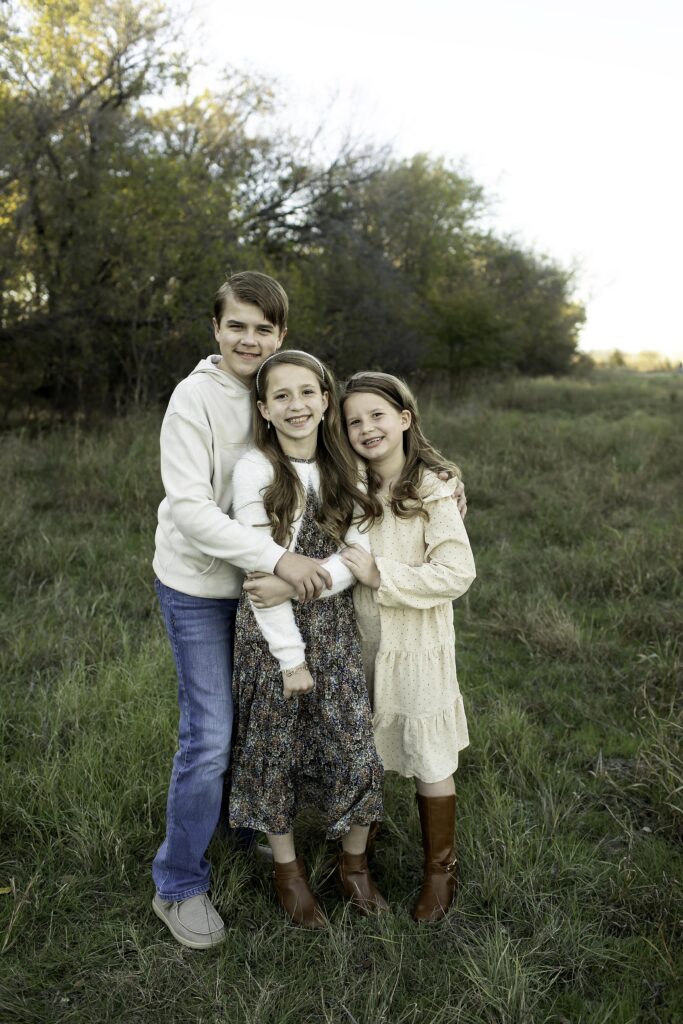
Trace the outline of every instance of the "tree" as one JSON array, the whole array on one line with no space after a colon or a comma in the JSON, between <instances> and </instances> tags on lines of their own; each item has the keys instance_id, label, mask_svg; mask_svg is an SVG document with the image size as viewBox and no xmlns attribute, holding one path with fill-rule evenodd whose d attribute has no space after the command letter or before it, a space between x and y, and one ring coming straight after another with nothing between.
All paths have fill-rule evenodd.
<instances>
[{"instance_id":1,"label":"tree","mask_svg":"<svg viewBox=\"0 0 683 1024\"><path fill-rule=\"evenodd\" d=\"M522 250L512 239L500 239L478 229L485 202L480 186L444 162L419 155L403 162L388 160L361 184L338 189L314 210L315 227L310 236L316 240L306 254L309 277L314 281L312 296L322 313L321 320L309 315L307 339L346 373L363 364L406 374L437 371L448 378L483 368L538 373L566 372L571 366L584 311L571 300L572 275L548 260Z\"/></svg>"},{"instance_id":2,"label":"tree","mask_svg":"<svg viewBox=\"0 0 683 1024\"><path fill-rule=\"evenodd\" d=\"M485 202L481 187L457 168L422 154L401 162L385 152L347 142L331 160L316 158L316 139L293 139L278 130L274 92L264 80L231 71L216 91L193 95L190 62L174 34L173 19L162 4L131 0L13 0L0 6L0 389L6 403L42 401L59 410L112 408L164 398L211 341L209 296L227 272L249 266L278 276L290 291L293 340L331 361L343 375L366 365L406 374L437 372L449 379L482 367L513 368L532 373L562 371L570 366L583 313L571 300L572 276L553 263L479 229ZM174 86L174 103L165 101L168 86Z\"/></svg>"},{"instance_id":3,"label":"tree","mask_svg":"<svg viewBox=\"0 0 683 1024\"><path fill-rule=\"evenodd\" d=\"M118 226L116 215L131 175L139 129L134 115L143 96L178 78L183 69L171 49L173 38L169 18L160 5L145 7L123 0L50 0L9 5L3 13L0 94L3 129L0 178L2 222L3 376L7 381L8 362L26 364L26 347L32 346L30 362L41 386L62 401L68 388L80 396L95 373L102 346L91 312L105 307Z\"/></svg>"},{"instance_id":4,"label":"tree","mask_svg":"<svg viewBox=\"0 0 683 1024\"><path fill-rule=\"evenodd\" d=\"M263 117L272 109L272 93L264 81L232 72L219 92L187 97L173 106L149 107L148 97L190 82L189 62L174 38L170 17L161 5L151 7L128 0L53 0L12 5L3 22L0 106L6 114L0 170L0 286L2 291L0 385L7 400L33 394L62 409L118 405L166 396L190 359L206 350L212 290L229 269L249 265L283 275L312 231L311 211L339 188L365 179L372 169L368 154L345 146L327 166L310 161L306 145L262 130Z\"/></svg>"}]
</instances>

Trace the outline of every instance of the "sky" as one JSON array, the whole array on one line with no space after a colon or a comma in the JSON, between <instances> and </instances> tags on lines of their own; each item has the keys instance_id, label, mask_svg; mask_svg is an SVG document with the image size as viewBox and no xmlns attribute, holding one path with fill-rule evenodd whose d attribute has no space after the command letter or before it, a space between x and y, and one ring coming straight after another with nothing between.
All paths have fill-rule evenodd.
<instances>
[{"instance_id":1,"label":"sky","mask_svg":"<svg viewBox=\"0 0 683 1024\"><path fill-rule=\"evenodd\" d=\"M683 4L675 0L420 0L348 0L336 6L320 0L261 0L248 6L224 0L197 0L196 8L203 25L195 34L208 85L222 68L235 68L274 79L277 100L292 127L303 132L323 121L330 141L348 132L380 145L389 143L399 158L422 152L447 159L483 185L490 200L490 227L576 270L577 296L586 306L587 318L580 345L585 350L618 348L627 353L650 349L683 360L683 320L680 313L683 237Z\"/></svg>"}]
</instances>

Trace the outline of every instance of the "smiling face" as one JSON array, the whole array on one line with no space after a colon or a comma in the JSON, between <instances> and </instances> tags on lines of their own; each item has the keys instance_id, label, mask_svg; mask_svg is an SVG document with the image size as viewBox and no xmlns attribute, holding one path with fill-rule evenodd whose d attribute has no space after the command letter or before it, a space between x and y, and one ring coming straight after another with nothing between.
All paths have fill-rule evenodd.
<instances>
[{"instance_id":1,"label":"smiling face","mask_svg":"<svg viewBox=\"0 0 683 1024\"><path fill-rule=\"evenodd\" d=\"M261 415L275 428L281 448L287 455L302 458L313 458L316 452L318 428L328 404L328 393L321 390L320 383L315 373L306 367L293 364L279 362L275 365L268 364L269 367L264 400L257 403Z\"/></svg>"},{"instance_id":2,"label":"smiling face","mask_svg":"<svg viewBox=\"0 0 683 1024\"><path fill-rule=\"evenodd\" d=\"M245 383L249 383L265 358L278 350L286 333L286 329L281 331L266 319L258 306L241 302L230 296L225 302L220 321L213 320L215 337L221 352L219 367Z\"/></svg>"},{"instance_id":3,"label":"smiling face","mask_svg":"<svg viewBox=\"0 0 683 1024\"><path fill-rule=\"evenodd\" d=\"M403 434L409 428L411 421L411 413L407 410L400 410L381 396L368 392L357 392L349 395L344 402L344 415L350 444L355 452L365 460L379 467L383 464L393 469L404 461L403 442Z\"/></svg>"}]
</instances>

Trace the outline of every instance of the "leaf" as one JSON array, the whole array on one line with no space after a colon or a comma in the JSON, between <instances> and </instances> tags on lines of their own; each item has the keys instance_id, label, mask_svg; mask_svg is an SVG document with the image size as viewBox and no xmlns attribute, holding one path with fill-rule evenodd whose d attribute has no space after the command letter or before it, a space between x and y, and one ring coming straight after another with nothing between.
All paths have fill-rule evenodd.
<instances>
[{"instance_id":1,"label":"leaf","mask_svg":"<svg viewBox=\"0 0 683 1024\"><path fill-rule=\"evenodd\" d=\"M0 888L0 895L4 895L12 893L13 891L12 887L8 887L4 887Z\"/></svg>"}]
</instances>

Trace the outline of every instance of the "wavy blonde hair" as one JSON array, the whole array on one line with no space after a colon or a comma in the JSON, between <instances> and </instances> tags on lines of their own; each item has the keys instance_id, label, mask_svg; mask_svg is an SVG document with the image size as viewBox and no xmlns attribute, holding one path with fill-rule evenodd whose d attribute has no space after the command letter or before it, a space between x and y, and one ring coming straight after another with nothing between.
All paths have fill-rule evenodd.
<instances>
[{"instance_id":1,"label":"wavy blonde hair","mask_svg":"<svg viewBox=\"0 0 683 1024\"><path fill-rule=\"evenodd\" d=\"M321 482L320 502L316 520L324 532L338 545L343 545L345 535L354 519L361 523L370 522L382 513L378 498L371 497L359 488L356 462L349 448L342 426L337 386L332 372L314 356L297 350L280 350L264 361L254 382L252 396L255 444L266 456L274 468L274 479L264 492L264 503L273 538L278 544L287 545L291 539L293 522L305 502L305 493L299 477L289 458L282 450L275 430L270 430L256 403L265 401L270 371L277 365L291 365L304 367L313 373L322 393L328 394L328 405L318 429L316 456Z\"/></svg>"},{"instance_id":2,"label":"wavy blonde hair","mask_svg":"<svg viewBox=\"0 0 683 1024\"><path fill-rule=\"evenodd\" d=\"M400 412L406 410L411 414L411 424L403 434L403 447L406 458L401 474L391 489L390 506L393 514L401 519L419 516L430 519L420 494L420 488L425 468L437 473L443 472L461 478L461 471L455 463L448 459L428 441L422 430L417 402L411 390L403 380L392 375L379 372L360 372L350 377L342 387L340 406L342 413L346 400L352 395L362 393L374 394L383 399ZM373 471L371 463L365 462L367 474L367 493L370 498L376 500L381 484L379 476Z\"/></svg>"}]
</instances>

